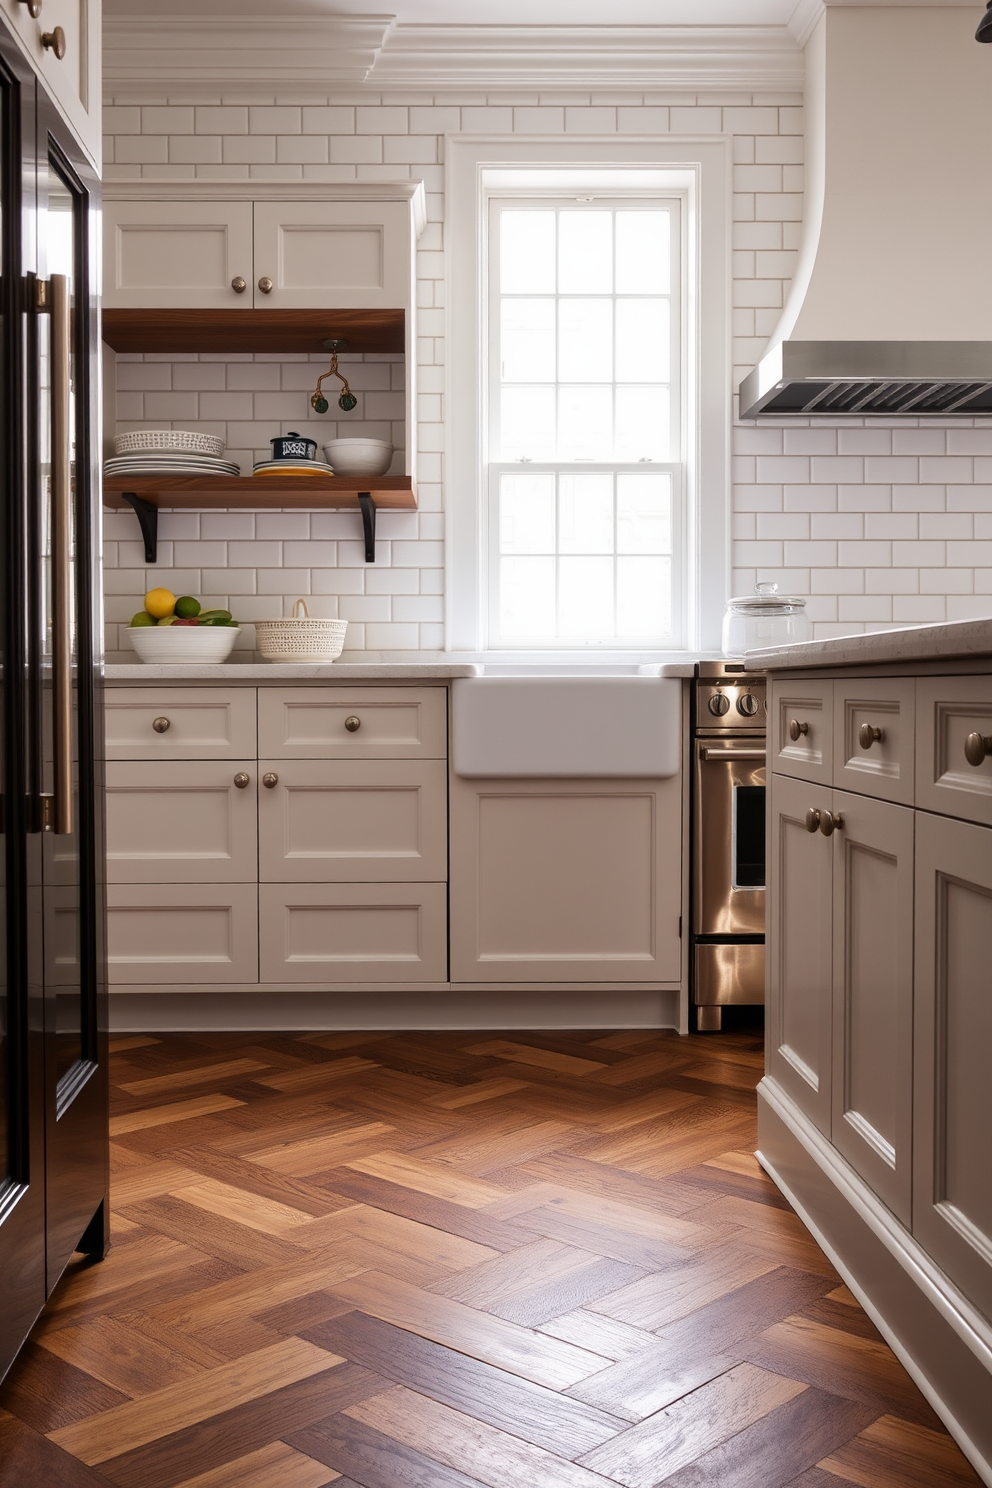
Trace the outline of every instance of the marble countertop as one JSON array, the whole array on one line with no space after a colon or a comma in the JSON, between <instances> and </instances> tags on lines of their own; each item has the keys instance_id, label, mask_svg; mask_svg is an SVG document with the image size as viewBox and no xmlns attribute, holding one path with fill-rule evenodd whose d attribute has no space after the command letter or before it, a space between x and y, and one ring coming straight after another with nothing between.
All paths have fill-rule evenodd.
<instances>
[{"instance_id":1,"label":"marble countertop","mask_svg":"<svg viewBox=\"0 0 992 1488\"><path fill-rule=\"evenodd\" d=\"M170 681L242 684L301 682L347 683L369 681L404 681L443 680L480 675L482 668L472 663L330 663L305 665L255 664L230 663L211 665L110 664L104 669L108 683Z\"/></svg>"},{"instance_id":2,"label":"marble countertop","mask_svg":"<svg viewBox=\"0 0 992 1488\"><path fill-rule=\"evenodd\" d=\"M832 638L747 652L745 662L749 669L768 671L929 661L992 658L992 617L981 619Z\"/></svg>"}]
</instances>

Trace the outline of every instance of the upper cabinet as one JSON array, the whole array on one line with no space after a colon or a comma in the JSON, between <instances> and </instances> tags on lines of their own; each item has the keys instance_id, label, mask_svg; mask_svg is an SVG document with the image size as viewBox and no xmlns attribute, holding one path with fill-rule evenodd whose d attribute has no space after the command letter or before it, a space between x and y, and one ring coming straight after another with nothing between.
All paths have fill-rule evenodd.
<instances>
[{"instance_id":1,"label":"upper cabinet","mask_svg":"<svg viewBox=\"0 0 992 1488\"><path fill-rule=\"evenodd\" d=\"M104 199L104 306L109 309L206 309L215 310L410 309L413 302L414 248L422 217L422 189L409 182L386 188L374 198L357 188L325 186L310 190L301 182L286 188L256 185L225 190L220 183L116 183L109 184Z\"/></svg>"},{"instance_id":2,"label":"upper cabinet","mask_svg":"<svg viewBox=\"0 0 992 1488\"><path fill-rule=\"evenodd\" d=\"M63 114L67 122L96 169L100 170L102 135L102 0L42 0L40 5L23 0L0 0L3 14L11 31Z\"/></svg>"}]
</instances>

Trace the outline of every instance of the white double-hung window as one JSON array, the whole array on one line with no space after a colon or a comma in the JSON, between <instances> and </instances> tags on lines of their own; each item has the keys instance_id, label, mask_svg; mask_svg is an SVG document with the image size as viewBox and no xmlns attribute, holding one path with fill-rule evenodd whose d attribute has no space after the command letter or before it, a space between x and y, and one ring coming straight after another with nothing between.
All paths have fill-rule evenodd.
<instances>
[{"instance_id":1,"label":"white double-hung window","mask_svg":"<svg viewBox=\"0 0 992 1488\"><path fill-rule=\"evenodd\" d=\"M634 649L683 645L686 530L683 413L682 203L678 195L572 196L553 198L489 198L487 429L484 532L489 648Z\"/></svg>"}]
</instances>

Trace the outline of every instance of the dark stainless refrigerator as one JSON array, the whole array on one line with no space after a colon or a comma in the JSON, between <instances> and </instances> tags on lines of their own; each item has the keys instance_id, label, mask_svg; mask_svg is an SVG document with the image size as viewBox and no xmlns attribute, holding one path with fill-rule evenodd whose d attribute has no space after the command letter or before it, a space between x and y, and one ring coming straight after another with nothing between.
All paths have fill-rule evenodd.
<instances>
[{"instance_id":1,"label":"dark stainless refrigerator","mask_svg":"<svg viewBox=\"0 0 992 1488\"><path fill-rule=\"evenodd\" d=\"M102 805L97 400L98 182L61 117L0 21L0 798L0 1369L2 1377L75 1250L101 1257L106 1247L108 1148Z\"/></svg>"}]
</instances>

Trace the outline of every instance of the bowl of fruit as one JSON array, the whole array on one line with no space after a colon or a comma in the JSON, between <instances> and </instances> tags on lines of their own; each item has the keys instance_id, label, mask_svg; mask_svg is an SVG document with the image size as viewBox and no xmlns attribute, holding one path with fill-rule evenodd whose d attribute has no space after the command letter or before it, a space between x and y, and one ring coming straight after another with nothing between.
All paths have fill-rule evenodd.
<instances>
[{"instance_id":1,"label":"bowl of fruit","mask_svg":"<svg viewBox=\"0 0 992 1488\"><path fill-rule=\"evenodd\" d=\"M227 660L242 629L227 610L220 608L204 610L197 599L191 596L177 597L165 588L155 588L145 595L144 608L133 617L127 630L131 643L141 662L153 664L218 664Z\"/></svg>"}]
</instances>

